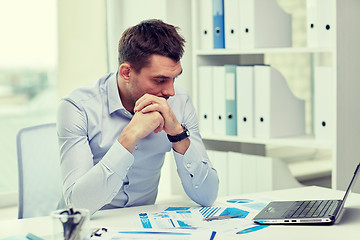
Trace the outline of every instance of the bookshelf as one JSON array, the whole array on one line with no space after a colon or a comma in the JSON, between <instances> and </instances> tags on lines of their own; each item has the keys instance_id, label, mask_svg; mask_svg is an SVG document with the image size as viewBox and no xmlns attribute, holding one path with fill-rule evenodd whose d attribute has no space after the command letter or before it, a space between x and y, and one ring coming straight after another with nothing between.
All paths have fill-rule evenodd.
<instances>
[{"instance_id":1,"label":"bookshelf","mask_svg":"<svg viewBox=\"0 0 360 240\"><path fill-rule=\"evenodd\" d=\"M356 0L332 0L327 2L330 6L333 22L331 40L332 44L328 46L308 47L308 45L279 48L259 48L235 50L226 49L200 49L199 32L199 8L200 0L194 0L192 6L192 80L193 100L195 107L199 109L199 95L198 66L210 66L230 64L240 65L253 64L267 64L266 55L281 55L296 58L304 55L309 56L310 71L309 82L311 97L307 104L308 108L306 112L307 124L306 136L296 136L284 138L272 138L268 139L246 138L238 136L222 136L210 134L202 134L205 143L210 140L212 146L221 145L222 149L226 150L227 143L232 149L234 144L245 144L253 147L251 153L261 155L265 153L265 145L289 146L309 148L324 149L331 152L332 172L332 188L343 190L347 187L360 155L360 149L357 145L360 141L360 129L357 125L360 119L360 113L356 106L360 99L360 82L356 78L360 73L360 45L360 30L356 25L360 20L358 13L360 9L360 2ZM331 86L332 90L331 107L331 137L327 139L317 139L314 134L314 95L313 87L314 83L314 68L325 65L332 68ZM304 27L305 29L307 25L305 16ZM301 0L305 6L307 0Z\"/></svg>"}]
</instances>

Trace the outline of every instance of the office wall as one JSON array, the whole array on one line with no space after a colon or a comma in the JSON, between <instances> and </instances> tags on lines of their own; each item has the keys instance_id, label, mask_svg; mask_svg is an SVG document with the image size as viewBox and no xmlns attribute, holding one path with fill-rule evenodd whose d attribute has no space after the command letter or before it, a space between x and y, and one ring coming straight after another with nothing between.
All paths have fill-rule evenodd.
<instances>
[{"instance_id":1,"label":"office wall","mask_svg":"<svg viewBox=\"0 0 360 240\"><path fill-rule=\"evenodd\" d=\"M191 95L192 91L192 82L191 75L192 71L191 56L191 32L191 0L139 0L106 0L107 4L108 38L108 51L109 71L115 71L118 66L117 57L117 44L124 30L131 26L137 24L141 21L148 19L160 19L168 23L180 27L179 32L186 39L185 48L185 52L181 61L183 69L182 75L176 80L176 84L186 89Z\"/></svg>"},{"instance_id":2,"label":"office wall","mask_svg":"<svg viewBox=\"0 0 360 240\"><path fill-rule=\"evenodd\" d=\"M107 72L106 32L106 1L92 0L59 0L58 3L58 52L58 94L60 98L65 95L73 89L95 80L103 75Z\"/></svg>"},{"instance_id":3,"label":"office wall","mask_svg":"<svg viewBox=\"0 0 360 240\"><path fill-rule=\"evenodd\" d=\"M100 0L78 0L74 1L68 0L60 0L58 3L58 28L59 33L58 86L59 96L62 97L73 89L95 80L109 71L116 71L117 63L117 42L123 31L128 27L137 23L142 20L150 18L159 18L172 24L180 27L181 33L187 41L185 48L185 53L182 60L183 69L183 73L176 82L191 93L191 0L160 0L152 1L136 0ZM107 43L107 28L108 28L110 38ZM107 16L107 7L112 16ZM109 44L109 55L107 51L107 44ZM139 8L138 6L142 6L146 3L146 7ZM119 23L114 25L111 20ZM107 26L107 20L112 24Z\"/></svg>"}]
</instances>

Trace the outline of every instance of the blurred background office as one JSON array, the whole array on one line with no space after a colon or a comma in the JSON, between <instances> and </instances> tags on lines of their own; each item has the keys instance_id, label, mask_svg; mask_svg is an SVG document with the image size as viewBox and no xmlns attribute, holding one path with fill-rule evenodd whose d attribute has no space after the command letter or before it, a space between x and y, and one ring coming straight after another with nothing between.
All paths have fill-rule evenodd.
<instances>
[{"instance_id":1,"label":"blurred background office","mask_svg":"<svg viewBox=\"0 0 360 240\"><path fill-rule=\"evenodd\" d=\"M31 1L19 0L10 1L6 0L0 0L0 7L0 129L1 133L0 140L0 150L1 154L0 163L0 205L16 204L18 183L17 168L16 135L20 128L44 122L54 122L58 95L58 78L57 74L58 64L58 13L57 0L35 0Z\"/></svg>"},{"instance_id":2,"label":"blurred background office","mask_svg":"<svg viewBox=\"0 0 360 240\"><path fill-rule=\"evenodd\" d=\"M192 94L192 43L191 0L91 0L0 0L0 142L0 207L16 206L18 185L16 143L16 135L20 128L43 123L55 122L57 102L59 98L65 95L75 88L96 80L108 72L117 70L117 42L124 30L144 19L159 18L171 24L180 26L182 34L187 41L182 62L184 71L176 83L185 88ZM309 55L304 54L304 58L290 58L268 54L264 59L280 69L287 79L291 79L289 86L298 97L307 101L307 122L311 121L311 89L309 81L303 81L310 73ZM279 1L277 2L287 11L293 15L293 32L298 34L293 39L293 47L306 47L306 38L304 34L305 0ZM278 147L267 146L267 155L285 158L289 163L301 159L312 158L316 155L323 155L328 158L327 153L301 148L293 148L289 151ZM331 162L327 161L323 168L323 172L319 175L322 179L320 185L330 186ZM170 179L175 176L178 182L174 169L169 172L174 166L166 162L163 173L162 179ZM161 181L160 196L170 195L170 181ZM289 66L298 65L299 72L293 72ZM311 132L311 124L307 124L306 132ZM179 182L176 188L181 188Z\"/></svg>"}]
</instances>

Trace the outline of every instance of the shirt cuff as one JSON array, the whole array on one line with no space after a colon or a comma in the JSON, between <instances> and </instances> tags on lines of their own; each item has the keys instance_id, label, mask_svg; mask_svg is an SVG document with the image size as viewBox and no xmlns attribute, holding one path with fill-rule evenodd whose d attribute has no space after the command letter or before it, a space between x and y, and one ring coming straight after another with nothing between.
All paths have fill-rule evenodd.
<instances>
[{"instance_id":1,"label":"shirt cuff","mask_svg":"<svg viewBox=\"0 0 360 240\"><path fill-rule=\"evenodd\" d=\"M134 162L134 156L129 152L117 141L115 141L115 142L105 155L102 160L102 163L108 168L112 171L119 175L121 179L125 179L127 173Z\"/></svg>"},{"instance_id":2,"label":"shirt cuff","mask_svg":"<svg viewBox=\"0 0 360 240\"><path fill-rule=\"evenodd\" d=\"M176 163L178 167L178 170L183 172L187 172L193 175L201 164L202 164L202 161L197 160L201 157L201 154L197 153L196 148L192 147L192 145L191 143L189 147L186 151L184 155L180 154L175 151L173 151L174 153ZM207 161L205 160L204 160L205 162Z\"/></svg>"}]
</instances>

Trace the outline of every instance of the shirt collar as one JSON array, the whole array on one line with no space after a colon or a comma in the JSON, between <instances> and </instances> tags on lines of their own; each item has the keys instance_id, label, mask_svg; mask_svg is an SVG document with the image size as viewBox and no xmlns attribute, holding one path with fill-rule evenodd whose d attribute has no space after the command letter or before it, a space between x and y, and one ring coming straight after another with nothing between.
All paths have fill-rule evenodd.
<instances>
[{"instance_id":1,"label":"shirt collar","mask_svg":"<svg viewBox=\"0 0 360 240\"><path fill-rule=\"evenodd\" d=\"M107 90L108 96L108 102L109 114L111 114L116 111L121 109L125 109L123 105L122 104L120 96L118 89L117 78L117 72L114 72L110 77L108 81L108 87L107 85L108 91Z\"/></svg>"}]
</instances>

